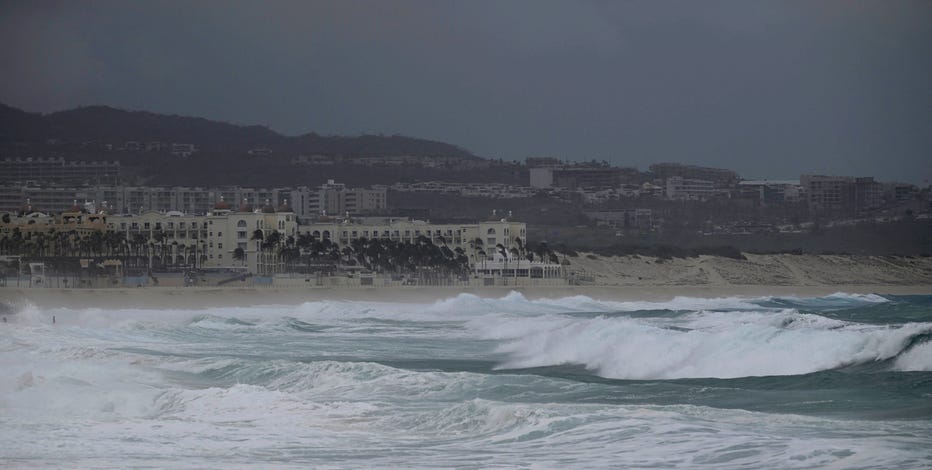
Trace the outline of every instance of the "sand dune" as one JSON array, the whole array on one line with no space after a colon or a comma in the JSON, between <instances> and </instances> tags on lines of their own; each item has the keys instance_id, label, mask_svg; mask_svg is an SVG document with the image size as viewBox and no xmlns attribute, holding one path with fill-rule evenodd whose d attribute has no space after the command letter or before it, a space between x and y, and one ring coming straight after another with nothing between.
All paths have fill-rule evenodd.
<instances>
[{"instance_id":1,"label":"sand dune","mask_svg":"<svg viewBox=\"0 0 932 470\"><path fill-rule=\"evenodd\" d=\"M579 272L583 278L591 277L593 285L606 286L712 286L716 287L739 286L857 286L911 286L932 285L932 258L919 258L876 256L827 255L746 255L747 261L709 256L682 259L662 260L656 258L639 256L602 257L582 252L579 257L569 258L568 270Z\"/></svg>"}]
</instances>

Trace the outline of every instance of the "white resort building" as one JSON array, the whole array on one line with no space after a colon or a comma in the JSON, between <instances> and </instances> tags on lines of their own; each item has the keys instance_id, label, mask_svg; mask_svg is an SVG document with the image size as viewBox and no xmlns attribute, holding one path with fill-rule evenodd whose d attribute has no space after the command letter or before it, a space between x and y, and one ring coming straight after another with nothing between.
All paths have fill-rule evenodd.
<instances>
[{"instance_id":1,"label":"white resort building","mask_svg":"<svg viewBox=\"0 0 932 470\"><path fill-rule=\"evenodd\" d=\"M108 257L119 256L121 244L125 253L144 258L140 261L154 271L202 270L235 272L265 276L287 272L281 247L296 247L298 239L318 241L344 249L363 239L413 244L429 242L465 257L470 271L477 277L562 278L561 265L531 254L526 245L527 229L525 223L502 218L472 223L437 224L419 220L384 217L322 217L308 224L299 225L299 219L287 203L276 208L268 203L258 209L245 203L236 209L221 198L206 215L196 215L175 211L112 215L76 206L56 217L36 211L29 204L16 213L4 213L0 228L0 235L12 238L14 230L20 233L68 232L85 238L97 233L106 237Z\"/></svg>"}]
</instances>

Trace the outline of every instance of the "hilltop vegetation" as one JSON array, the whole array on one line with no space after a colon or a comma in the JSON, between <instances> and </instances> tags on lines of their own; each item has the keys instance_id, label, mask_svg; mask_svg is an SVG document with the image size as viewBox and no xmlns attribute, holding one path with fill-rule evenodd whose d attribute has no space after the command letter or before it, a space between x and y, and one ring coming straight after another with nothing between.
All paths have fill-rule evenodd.
<instances>
[{"instance_id":1,"label":"hilltop vegetation","mask_svg":"<svg viewBox=\"0 0 932 470\"><path fill-rule=\"evenodd\" d=\"M298 136L285 136L263 126L253 125L245 126L194 117L160 114L143 111L128 111L105 106L89 106L47 114L30 113L0 103L0 145L43 146L52 142L60 146L78 146L93 143L112 144L115 149L127 142L156 142L193 144L202 152L246 152L255 148L270 149L273 155L314 154L362 157L403 156L436 156L466 158L478 158L464 149L447 143L396 135L324 136L311 132Z\"/></svg>"}]
</instances>

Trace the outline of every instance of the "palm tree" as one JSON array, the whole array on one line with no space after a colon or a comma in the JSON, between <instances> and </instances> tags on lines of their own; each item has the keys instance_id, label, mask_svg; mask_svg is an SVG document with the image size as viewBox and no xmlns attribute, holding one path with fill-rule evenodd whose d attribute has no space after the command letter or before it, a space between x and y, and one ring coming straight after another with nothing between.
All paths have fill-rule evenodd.
<instances>
[{"instance_id":1,"label":"palm tree","mask_svg":"<svg viewBox=\"0 0 932 470\"><path fill-rule=\"evenodd\" d=\"M245 261L245 252L242 247L237 247L233 252L232 256L234 260L239 261L240 261L242 265Z\"/></svg>"}]
</instances>

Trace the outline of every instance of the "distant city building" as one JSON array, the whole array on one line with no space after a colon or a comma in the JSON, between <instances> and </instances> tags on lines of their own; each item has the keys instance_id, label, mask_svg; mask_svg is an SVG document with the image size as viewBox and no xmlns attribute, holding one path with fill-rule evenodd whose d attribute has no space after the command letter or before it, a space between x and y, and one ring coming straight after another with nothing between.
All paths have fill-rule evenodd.
<instances>
[{"instance_id":1,"label":"distant city building","mask_svg":"<svg viewBox=\"0 0 932 470\"><path fill-rule=\"evenodd\" d=\"M340 162L342 159L338 157L326 155L299 155L291 159L291 164L295 165L310 166L330 166Z\"/></svg>"},{"instance_id":2,"label":"distant city building","mask_svg":"<svg viewBox=\"0 0 932 470\"><path fill-rule=\"evenodd\" d=\"M592 219L603 225L607 225L619 229L649 231L653 229L653 214L652 209L640 208L638 209L627 209L600 211L588 211L584 214Z\"/></svg>"},{"instance_id":3,"label":"distant city building","mask_svg":"<svg viewBox=\"0 0 932 470\"><path fill-rule=\"evenodd\" d=\"M163 150L167 150L169 147L167 143L155 141L149 141L151 142L146 142L144 147L145 151L150 152L159 152Z\"/></svg>"},{"instance_id":4,"label":"distant city building","mask_svg":"<svg viewBox=\"0 0 932 470\"><path fill-rule=\"evenodd\" d=\"M566 165L558 167L535 167L529 169L529 186L537 188L544 188L557 187L570 189L589 188L616 188L622 184L635 180L639 173L635 168L613 167L605 165L580 164L576 165Z\"/></svg>"},{"instance_id":5,"label":"distant city building","mask_svg":"<svg viewBox=\"0 0 932 470\"><path fill-rule=\"evenodd\" d=\"M869 211L883 207L884 203L884 185L874 180L874 177L858 177L854 179L854 205L856 210L860 212Z\"/></svg>"},{"instance_id":6,"label":"distant city building","mask_svg":"<svg viewBox=\"0 0 932 470\"><path fill-rule=\"evenodd\" d=\"M194 144L184 143L173 143L171 147L171 151L172 155L179 157L185 158L189 157L194 154L197 150Z\"/></svg>"},{"instance_id":7,"label":"distant city building","mask_svg":"<svg viewBox=\"0 0 932 470\"><path fill-rule=\"evenodd\" d=\"M221 197L239 207L248 206L259 207L267 201L277 207L287 202L295 207L295 213L300 217L316 217L325 212L332 215L349 213L355 215L381 211L387 208L387 189L383 187L371 189L349 188L332 181L316 189L306 187L261 189L234 187L193 188L187 187L81 186L34 186L6 185L0 186L0 210L13 211L19 207L28 199L37 207L55 213L65 210L73 205L74 200L82 202L93 201L101 208L115 214L139 214L151 211L160 212L176 211L192 214L205 214L212 210L214 202Z\"/></svg>"},{"instance_id":8,"label":"distant city building","mask_svg":"<svg viewBox=\"0 0 932 470\"><path fill-rule=\"evenodd\" d=\"M554 171L553 168L547 167L534 167L529 169L529 186L536 188L552 188L554 179L553 176Z\"/></svg>"},{"instance_id":9,"label":"distant city building","mask_svg":"<svg viewBox=\"0 0 932 470\"><path fill-rule=\"evenodd\" d=\"M673 177L679 177L684 179L712 181L717 187L726 186L730 186L738 182L738 174L731 170L705 167L688 165L677 163L657 163L649 167L652 174L657 178L665 181Z\"/></svg>"},{"instance_id":10,"label":"distant city building","mask_svg":"<svg viewBox=\"0 0 932 470\"><path fill-rule=\"evenodd\" d=\"M802 175L800 179L801 185L806 195L807 202L810 212L815 213L838 212L846 212L853 211L855 207L855 193L854 178L843 176L809 175Z\"/></svg>"},{"instance_id":11,"label":"distant city building","mask_svg":"<svg viewBox=\"0 0 932 470\"><path fill-rule=\"evenodd\" d=\"M915 185L907 183L899 183L894 182L883 184L884 200L891 202L901 202L909 200L916 195L919 191L918 187Z\"/></svg>"},{"instance_id":12,"label":"distant city building","mask_svg":"<svg viewBox=\"0 0 932 470\"><path fill-rule=\"evenodd\" d=\"M432 193L470 197L477 197L499 199L528 198L537 195L539 191L533 188L525 186L518 186L500 183L458 183L434 181L413 183L397 183L390 186L390 190L399 192Z\"/></svg>"},{"instance_id":13,"label":"distant city building","mask_svg":"<svg viewBox=\"0 0 932 470\"><path fill-rule=\"evenodd\" d=\"M377 187L369 189L363 188L347 188L345 184L337 183L329 179L326 184L316 188L304 187L295 188L291 192L291 198L298 216L304 218L311 218L326 215L355 215L378 212L388 207L387 187Z\"/></svg>"},{"instance_id":14,"label":"distant city building","mask_svg":"<svg viewBox=\"0 0 932 470\"><path fill-rule=\"evenodd\" d=\"M787 180L747 180L739 182L739 188L752 191L756 193L759 201L762 205L775 205L779 204L800 202L802 193L802 189L799 181Z\"/></svg>"},{"instance_id":15,"label":"distant city building","mask_svg":"<svg viewBox=\"0 0 932 470\"><path fill-rule=\"evenodd\" d=\"M121 174L121 167L119 162L95 161L67 161L62 158L30 158L5 158L0 161L0 173L6 183L32 181L59 184L118 184Z\"/></svg>"},{"instance_id":16,"label":"distant city building","mask_svg":"<svg viewBox=\"0 0 932 470\"><path fill-rule=\"evenodd\" d=\"M263 148L255 148L248 150L247 154L254 157L268 157L272 155L273 151L269 148L261 147Z\"/></svg>"},{"instance_id":17,"label":"distant city building","mask_svg":"<svg viewBox=\"0 0 932 470\"><path fill-rule=\"evenodd\" d=\"M525 161L527 168L551 168L560 167L565 164L559 159L554 157L528 157Z\"/></svg>"},{"instance_id":18,"label":"distant city building","mask_svg":"<svg viewBox=\"0 0 932 470\"><path fill-rule=\"evenodd\" d=\"M706 200L721 192L717 191L713 182L708 180L693 179L689 179L678 176L674 176L666 179L665 195L667 199L674 200Z\"/></svg>"}]
</instances>

